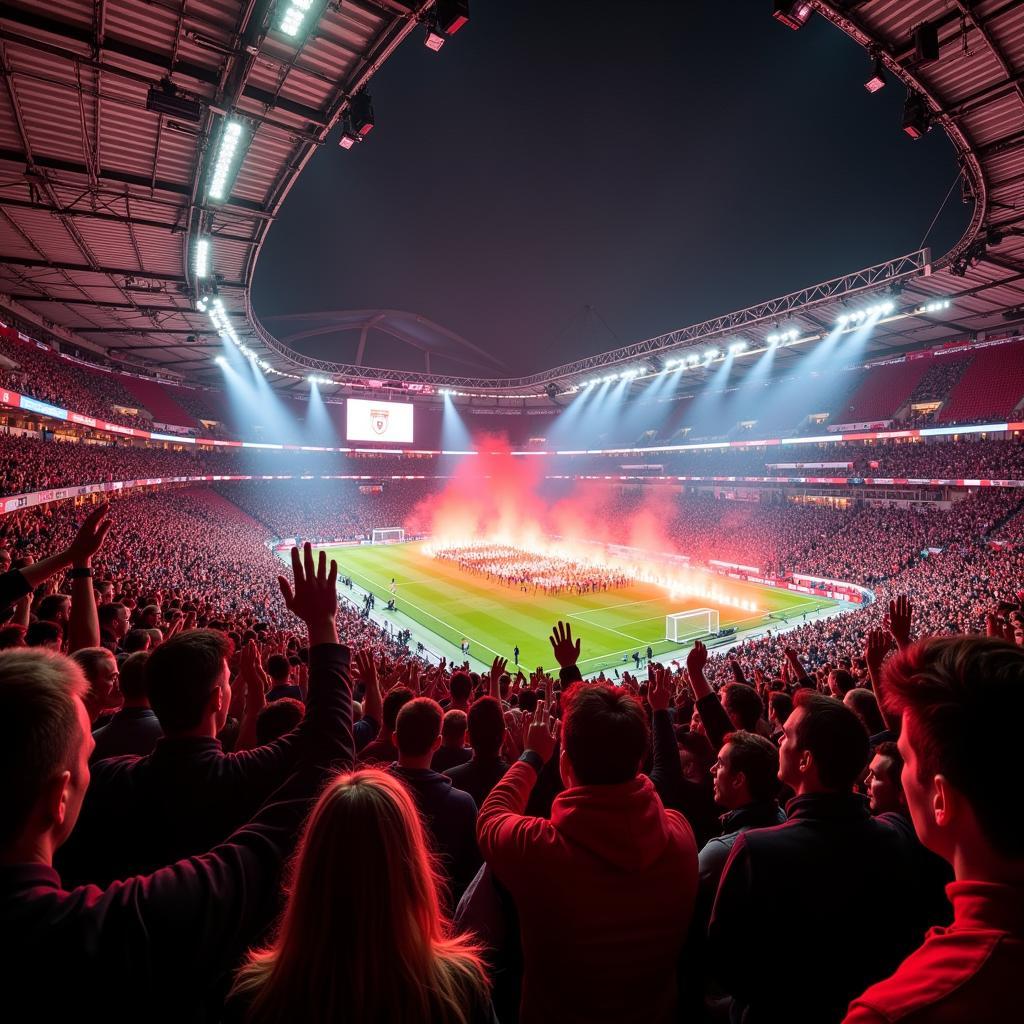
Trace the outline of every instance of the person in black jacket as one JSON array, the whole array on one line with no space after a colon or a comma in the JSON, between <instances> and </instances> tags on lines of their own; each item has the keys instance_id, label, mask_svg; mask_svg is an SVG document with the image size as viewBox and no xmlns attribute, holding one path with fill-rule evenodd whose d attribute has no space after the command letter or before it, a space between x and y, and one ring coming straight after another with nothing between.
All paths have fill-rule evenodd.
<instances>
[{"instance_id":1,"label":"person in black jacket","mask_svg":"<svg viewBox=\"0 0 1024 1024\"><path fill-rule=\"evenodd\" d=\"M504 716L500 703L496 698L487 696L479 699L471 706L467 717L469 738L473 753L470 761L448 769L445 773L452 781L455 788L467 793L472 797L477 807L481 806L483 801L497 782L508 770L509 764L500 754L506 731Z\"/></svg>"},{"instance_id":2,"label":"person in black jacket","mask_svg":"<svg viewBox=\"0 0 1024 1024\"><path fill-rule=\"evenodd\" d=\"M148 698L164 732L151 755L115 757L95 764L78 828L57 859L62 876L76 883L106 884L118 878L150 872L160 866L211 848L248 820L292 770L308 734L319 734L330 724L325 718L330 682L316 686L310 678L304 718L295 729L269 744L225 754L217 737L224 726L231 699L228 638L217 630L197 629L179 633L153 651L146 665ZM263 688L260 678L243 678L251 695L262 700Z\"/></svg>"},{"instance_id":3,"label":"person in black jacket","mask_svg":"<svg viewBox=\"0 0 1024 1024\"><path fill-rule=\"evenodd\" d=\"M450 907L454 907L482 863L475 832L477 808L470 795L453 788L451 778L430 769L431 758L440 745L443 713L438 702L426 697L417 697L403 706L397 717L396 736L399 754L398 761L390 766L390 771L404 782L412 794L437 853L451 893Z\"/></svg>"},{"instance_id":4,"label":"person in black jacket","mask_svg":"<svg viewBox=\"0 0 1024 1024\"><path fill-rule=\"evenodd\" d=\"M797 794L786 806L786 823L743 832L736 838L719 886L708 930L710 964L715 977L733 1000L732 1020L748 1023L785 1020L794 1024L834 1024L842 1019L849 1001L873 983L887 976L915 946L926 923L920 920L920 903L902 898L914 883L915 863L905 833L870 815L866 800L852 790L868 763L868 736L857 716L839 701L808 690L797 692L795 710L785 724L780 751L780 779ZM793 973L786 983L781 982L777 956L786 956Z\"/></svg>"},{"instance_id":5,"label":"person in black jacket","mask_svg":"<svg viewBox=\"0 0 1024 1024\"><path fill-rule=\"evenodd\" d=\"M328 574L323 554L317 570L307 546L304 567L293 549L294 590L282 580L286 603L309 626L310 688L319 691L319 727L302 733L291 776L250 820L213 850L101 888L90 886L68 890L53 867L54 853L73 832L90 781L88 759L93 745L83 699L86 683L72 660L46 652L19 650L0 652L0 721L6 734L0 748L0 962L4 964L5 998L9 1006L35 1007L31 1016L37 1020L182 1021L198 1018L208 990L263 931L276 907L280 869L313 802L330 771L351 768L354 757L349 650L337 643L334 562Z\"/></svg>"}]
</instances>

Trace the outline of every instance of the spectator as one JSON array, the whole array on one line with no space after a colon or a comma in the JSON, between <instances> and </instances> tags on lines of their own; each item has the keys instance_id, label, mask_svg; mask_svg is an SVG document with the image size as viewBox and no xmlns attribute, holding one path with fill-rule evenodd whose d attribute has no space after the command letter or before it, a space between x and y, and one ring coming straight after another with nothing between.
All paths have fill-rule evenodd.
<instances>
[{"instance_id":1,"label":"spectator","mask_svg":"<svg viewBox=\"0 0 1024 1024\"><path fill-rule=\"evenodd\" d=\"M912 857L902 833L870 816L865 800L851 791L868 763L868 737L857 717L839 701L807 690L798 692L794 711L786 723L780 751L779 779L797 794L786 806L787 822L772 828L748 830L737 837L719 886L709 927L709 952L713 972L733 1001L733 1015L747 1022L782 1020L820 1024L840 1020L850 999L874 981L887 976L913 946L926 924L917 918L917 907L905 906L902 896L913 881ZM780 984L776 963L763 954L770 948L798 951L810 936L828 955L815 959L813 970L800 971L788 984ZM779 914L779 896L785 893L784 912Z\"/></svg>"},{"instance_id":2,"label":"spectator","mask_svg":"<svg viewBox=\"0 0 1024 1024\"><path fill-rule=\"evenodd\" d=\"M390 764L398 759L398 751L395 734L397 719L400 710L416 696L408 687L396 686L388 692L383 701L383 721L380 734L362 750L360 760L362 765L367 766L378 764Z\"/></svg>"},{"instance_id":3,"label":"spectator","mask_svg":"<svg viewBox=\"0 0 1024 1024\"><path fill-rule=\"evenodd\" d=\"M101 605L97 609L103 646L115 653L120 650L121 643L129 631L129 610L124 604L117 602Z\"/></svg>"},{"instance_id":4,"label":"spectator","mask_svg":"<svg viewBox=\"0 0 1024 1024\"><path fill-rule=\"evenodd\" d=\"M505 718L498 700L490 696L477 699L470 708L467 718L467 726L472 755L469 761L450 768L444 773L452 780L454 787L470 795L477 807L481 807L485 798L508 769L508 762L500 755L506 734Z\"/></svg>"},{"instance_id":5,"label":"spectator","mask_svg":"<svg viewBox=\"0 0 1024 1024\"><path fill-rule=\"evenodd\" d=\"M344 666L346 651L337 645L333 625L334 585L325 572L305 575L298 571L287 602L310 623L311 689L325 695L324 724L318 743L309 742L295 763L299 770L252 821L210 852L142 877L129 877L106 889L66 890L52 865L54 853L73 831L89 782L88 758L93 746L83 699L87 685L76 663L58 654L35 651L8 651L0 654L0 721L5 732L0 754L0 947L6 972L6 996L12 1006L30 1006L45 995L47 1016L64 1021L81 1015L112 1020L139 1020L140 1006L151 1021L195 1019L212 985L264 928L282 862L324 779L323 764L352 765L351 694ZM53 985L53 964L61 963L62 985Z\"/></svg>"},{"instance_id":6,"label":"spectator","mask_svg":"<svg viewBox=\"0 0 1024 1024\"><path fill-rule=\"evenodd\" d=\"M303 695L299 686L290 683L292 669L287 657L281 654L272 654L266 661L266 671L272 685L266 696L266 701L271 702L286 697L301 700Z\"/></svg>"},{"instance_id":7,"label":"spectator","mask_svg":"<svg viewBox=\"0 0 1024 1024\"><path fill-rule=\"evenodd\" d=\"M525 966L520 1020L659 1021L672 1019L677 999L675 968L692 913L696 889L696 848L691 829L681 814L664 809L649 779L638 774L648 746L648 721L641 705L630 695L601 684L575 687L562 697L565 714L558 765L567 789L555 800L550 820L523 816L531 788L557 748L557 728L545 703L539 703L527 736L526 751L492 790L481 811L477 832L484 858L511 894L520 918ZM579 643L560 622L551 640L565 680L578 676Z\"/></svg>"},{"instance_id":8,"label":"spectator","mask_svg":"<svg viewBox=\"0 0 1024 1024\"><path fill-rule=\"evenodd\" d=\"M480 856L475 839L476 805L468 794L453 788L451 779L431 769L431 761L441 742L442 711L438 702L426 697L418 697L404 704L398 713L395 730L398 758L390 769L409 789L423 818L426 830L439 857L453 908L480 866Z\"/></svg>"},{"instance_id":9,"label":"spectator","mask_svg":"<svg viewBox=\"0 0 1024 1024\"><path fill-rule=\"evenodd\" d=\"M268 744L294 730L302 720L306 709L302 702L293 698L284 697L270 702L258 713L256 725L256 741L259 746Z\"/></svg>"},{"instance_id":10,"label":"spectator","mask_svg":"<svg viewBox=\"0 0 1024 1024\"><path fill-rule=\"evenodd\" d=\"M906 959L890 977L872 986L851 1004L846 1024L907 1020L930 1022L961 1020L1001 1022L1018 1016L1017 984L1024 961L1024 926L1020 912L1024 874L1024 841L1016 816L1008 811L1018 798L1017 733L1024 711L1024 651L997 638L949 637L929 639L902 651L886 666L886 692L902 715L899 749L904 759L902 778L915 831L926 847L952 865L956 878L946 889L955 909L952 926L930 932L923 945Z\"/></svg>"},{"instance_id":11,"label":"spectator","mask_svg":"<svg viewBox=\"0 0 1024 1024\"><path fill-rule=\"evenodd\" d=\"M706 909L709 913L726 862L738 836L749 829L769 827L783 823L787 818L777 802L779 762L778 750L771 741L750 732L738 731L728 735L711 772L714 779L714 796L716 804L725 811L720 820L722 834L711 840L701 849L698 859L699 879Z\"/></svg>"},{"instance_id":12,"label":"spectator","mask_svg":"<svg viewBox=\"0 0 1024 1024\"><path fill-rule=\"evenodd\" d=\"M373 769L338 777L325 790L314 809L299 846L283 914L272 945L252 952L240 971L228 1003L227 1020L258 1024L289 1021L429 1021L438 1024L492 1024L494 1019L488 994L489 986L479 951L468 938L454 935L442 908L441 879L435 873L420 817L405 787L394 777Z\"/></svg>"},{"instance_id":13,"label":"spectator","mask_svg":"<svg viewBox=\"0 0 1024 1024\"><path fill-rule=\"evenodd\" d=\"M231 644L223 634L212 630L194 630L178 634L151 654L146 666L147 694L164 734L150 756L115 758L96 764L77 833L62 854L61 869L76 880L104 883L149 870L216 845L244 823L289 774L301 750L322 742L325 710L333 706L326 688L332 677L322 674L319 691L314 690L312 677L306 716L295 730L271 744L226 755L216 737L225 725L232 695L227 662ZM243 675L252 734L264 691L263 677L255 672L259 657L251 657ZM310 637L315 639L334 632L334 604L329 622L316 623ZM321 551L319 570L314 570L311 549L305 545L305 576L326 572ZM297 551L293 548L293 570L298 578L303 570Z\"/></svg>"},{"instance_id":14,"label":"spectator","mask_svg":"<svg viewBox=\"0 0 1024 1024\"><path fill-rule=\"evenodd\" d=\"M467 731L467 716L465 712L457 709L453 709L444 713L441 732L442 743L432 758L431 767L434 771L445 773L450 768L466 763L472 756L472 750L464 745Z\"/></svg>"},{"instance_id":15,"label":"spectator","mask_svg":"<svg viewBox=\"0 0 1024 1024\"><path fill-rule=\"evenodd\" d=\"M147 651L140 651L125 658L120 665L118 684L123 703L106 724L93 731L95 746L90 760L94 762L117 756L128 755L144 756L150 754L163 734L160 724L148 701L145 670L149 655ZM105 648L100 648L107 657L112 657ZM85 652L76 652L75 658L80 661L80 656Z\"/></svg>"},{"instance_id":16,"label":"spectator","mask_svg":"<svg viewBox=\"0 0 1024 1024\"><path fill-rule=\"evenodd\" d=\"M122 694L119 685L119 668L116 660L108 649L101 647L81 649L75 652L73 658L80 666L89 686L84 702L92 723L96 725L100 718L119 707L122 702Z\"/></svg>"}]
</instances>

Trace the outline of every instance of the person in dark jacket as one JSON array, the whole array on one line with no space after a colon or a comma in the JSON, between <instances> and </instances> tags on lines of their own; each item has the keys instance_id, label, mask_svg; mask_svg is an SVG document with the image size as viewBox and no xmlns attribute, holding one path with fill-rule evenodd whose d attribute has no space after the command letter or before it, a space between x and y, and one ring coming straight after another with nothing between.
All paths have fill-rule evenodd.
<instances>
[{"instance_id":1,"label":"person in dark jacket","mask_svg":"<svg viewBox=\"0 0 1024 1024\"><path fill-rule=\"evenodd\" d=\"M150 654L146 651L140 651L127 657L120 663L119 686L123 701L122 707L116 711L107 723L93 732L95 747L90 761L96 762L112 757L126 755L144 756L151 753L163 734L159 721L150 706L146 693L145 668Z\"/></svg>"},{"instance_id":2,"label":"person in dark jacket","mask_svg":"<svg viewBox=\"0 0 1024 1024\"><path fill-rule=\"evenodd\" d=\"M749 829L774 826L787 820L775 797L778 790L779 754L774 744L765 738L747 731L740 730L729 734L712 769L715 803L726 812L720 818L722 834L708 841L698 855L699 878L701 897L699 901L705 910L706 921L725 865L738 836Z\"/></svg>"},{"instance_id":3,"label":"person in dark jacket","mask_svg":"<svg viewBox=\"0 0 1024 1024\"><path fill-rule=\"evenodd\" d=\"M395 730L398 713L404 705L413 699L415 695L407 686L396 686L391 689L383 699L382 726L379 735L360 750L360 764L364 766L388 765L397 760L398 750L395 740Z\"/></svg>"},{"instance_id":4,"label":"person in dark jacket","mask_svg":"<svg viewBox=\"0 0 1024 1024\"><path fill-rule=\"evenodd\" d=\"M399 753L397 762L389 769L404 782L411 791L440 860L450 888L450 907L454 907L482 863L475 836L477 808L471 797L453 787L451 779L430 768L432 757L440 745L443 713L439 704L430 698L418 697L404 705L398 714L395 732Z\"/></svg>"},{"instance_id":5,"label":"person in dark jacket","mask_svg":"<svg viewBox=\"0 0 1024 1024\"><path fill-rule=\"evenodd\" d=\"M57 864L63 876L76 883L107 884L118 878L146 873L168 863L212 848L244 823L291 772L308 733L320 734L328 724L324 719L329 681L316 688L310 679L306 715L296 729L268 745L226 754L217 738L225 723L232 696L228 666L229 642L224 634L208 629L181 632L152 651L146 667L147 693L165 734L150 756L112 758L95 764L78 827L62 851ZM244 679L253 697L264 697L261 678Z\"/></svg>"},{"instance_id":6,"label":"person in dark jacket","mask_svg":"<svg viewBox=\"0 0 1024 1024\"><path fill-rule=\"evenodd\" d=\"M442 740L441 745L432 758L431 769L443 773L451 768L469 761L472 756L472 750L465 745L467 726L467 714L459 709L453 709L444 713L441 734Z\"/></svg>"},{"instance_id":7,"label":"person in dark jacket","mask_svg":"<svg viewBox=\"0 0 1024 1024\"><path fill-rule=\"evenodd\" d=\"M451 779L454 786L472 797L477 807L481 806L487 795L508 769L508 763L500 754L506 731L504 716L499 700L492 697L482 697L473 703L468 714L468 733L473 755L468 762L448 769L445 773Z\"/></svg>"},{"instance_id":8,"label":"person in dark jacket","mask_svg":"<svg viewBox=\"0 0 1024 1024\"><path fill-rule=\"evenodd\" d=\"M903 897L914 881L914 862L904 833L871 816L865 799L852 790L868 763L868 736L856 714L837 700L806 689L797 693L795 710L786 722L780 750L780 779L797 794L786 805L787 822L771 828L752 829L737 836L720 883L708 930L708 955L714 977L733 998L732 1019L747 1024L783 1020L797 1024L833 1024L841 1020L849 1001L868 985L886 976L915 945L923 929L918 900L908 904ZM783 950L801 962L790 983L782 984L772 950Z\"/></svg>"},{"instance_id":9,"label":"person in dark jacket","mask_svg":"<svg viewBox=\"0 0 1024 1024\"><path fill-rule=\"evenodd\" d=\"M302 734L292 775L250 820L216 848L141 877L128 877L105 888L66 889L53 866L54 853L73 831L89 782L89 758L93 743L82 698L87 685L76 663L58 654L24 650L0 652L0 722L6 734L0 748L0 960L4 964L5 998L9 1006L36 1007L33 1016L42 1020L100 1019L110 1022L195 1020L210 988L262 933L276 909L280 871L315 797L332 770L351 768L354 755L348 649L337 644L335 570L315 569L307 548L304 571L295 555L295 587L283 586L288 606L309 624L311 683L319 691L321 728Z\"/></svg>"}]
</instances>

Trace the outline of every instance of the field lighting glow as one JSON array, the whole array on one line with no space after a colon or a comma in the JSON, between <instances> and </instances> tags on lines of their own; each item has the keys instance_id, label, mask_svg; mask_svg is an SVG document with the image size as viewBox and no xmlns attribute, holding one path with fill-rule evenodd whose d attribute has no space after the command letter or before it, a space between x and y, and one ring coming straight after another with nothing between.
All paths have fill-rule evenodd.
<instances>
[{"instance_id":1,"label":"field lighting glow","mask_svg":"<svg viewBox=\"0 0 1024 1024\"><path fill-rule=\"evenodd\" d=\"M237 159L243 132L242 123L236 120L227 120L224 124L207 194L210 199L221 201L225 199L229 191L228 181Z\"/></svg>"},{"instance_id":2,"label":"field lighting glow","mask_svg":"<svg viewBox=\"0 0 1024 1024\"><path fill-rule=\"evenodd\" d=\"M209 273L210 263L210 252L211 246L210 239L206 237L202 237L196 240L194 259L194 274L197 279L201 279L206 278Z\"/></svg>"},{"instance_id":3,"label":"field lighting glow","mask_svg":"<svg viewBox=\"0 0 1024 1024\"><path fill-rule=\"evenodd\" d=\"M848 313L841 314L836 321L839 326L844 326L850 324L857 324L872 317L887 316L895 310L895 304L891 301L887 301Z\"/></svg>"}]
</instances>

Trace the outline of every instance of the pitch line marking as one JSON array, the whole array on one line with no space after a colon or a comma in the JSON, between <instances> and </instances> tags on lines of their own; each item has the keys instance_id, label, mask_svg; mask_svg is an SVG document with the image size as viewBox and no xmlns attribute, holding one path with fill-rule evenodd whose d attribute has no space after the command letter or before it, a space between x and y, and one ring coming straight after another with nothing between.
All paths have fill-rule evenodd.
<instances>
[{"instance_id":1,"label":"pitch line marking","mask_svg":"<svg viewBox=\"0 0 1024 1024\"><path fill-rule=\"evenodd\" d=\"M405 600L406 604L456 634L460 632L455 627L410 601ZM463 634L471 642L491 653L497 657L503 657L500 653L482 642ZM347 575L360 577L374 585L380 586L374 578L355 570L350 570ZM455 643L442 636L441 639L448 643Z\"/></svg>"}]
</instances>

